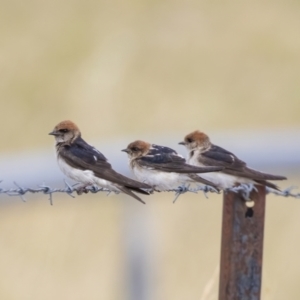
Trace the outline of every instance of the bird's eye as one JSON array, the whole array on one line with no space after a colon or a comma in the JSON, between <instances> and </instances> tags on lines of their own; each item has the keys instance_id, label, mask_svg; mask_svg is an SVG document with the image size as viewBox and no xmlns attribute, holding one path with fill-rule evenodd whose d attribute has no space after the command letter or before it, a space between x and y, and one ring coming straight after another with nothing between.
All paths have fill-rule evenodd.
<instances>
[{"instance_id":1,"label":"bird's eye","mask_svg":"<svg viewBox=\"0 0 300 300\"><path fill-rule=\"evenodd\" d=\"M139 148L135 147L133 147L130 149L134 152L140 151L139 150Z\"/></svg>"},{"instance_id":2,"label":"bird's eye","mask_svg":"<svg viewBox=\"0 0 300 300\"><path fill-rule=\"evenodd\" d=\"M187 138L187 141L188 143L192 143L193 141L191 138Z\"/></svg>"},{"instance_id":3,"label":"bird's eye","mask_svg":"<svg viewBox=\"0 0 300 300\"><path fill-rule=\"evenodd\" d=\"M66 133L70 130L66 129L60 129L59 132L64 133Z\"/></svg>"}]
</instances>

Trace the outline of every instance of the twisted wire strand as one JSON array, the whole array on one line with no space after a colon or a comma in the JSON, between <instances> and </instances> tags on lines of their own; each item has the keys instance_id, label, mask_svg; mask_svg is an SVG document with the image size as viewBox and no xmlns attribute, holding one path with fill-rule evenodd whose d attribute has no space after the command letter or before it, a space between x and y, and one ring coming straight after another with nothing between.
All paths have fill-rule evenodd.
<instances>
[{"instance_id":1,"label":"twisted wire strand","mask_svg":"<svg viewBox=\"0 0 300 300\"><path fill-rule=\"evenodd\" d=\"M25 194L32 193L41 193L49 195L49 200L51 205L53 205L53 197L52 197L54 193L65 193L71 197L75 198L74 197L73 193L77 193L79 196L83 192L88 193L88 192L92 193L105 192L110 195L111 191L104 188L100 188L96 186L90 186L83 188L77 184L71 185L66 181L64 181L65 185L63 188L53 188L44 184L38 185L37 188L26 187L22 186L15 182L14 181L15 188L5 189L0 187L0 195L3 194L10 196L16 196L21 197L22 201L26 202ZM175 203L179 196L183 194L188 192L197 193L201 190L208 199L207 193L221 193L212 187L208 186L197 186L196 188L192 188L188 185L186 186L179 186L177 189L167 190L167 192L175 192L175 197L172 203ZM267 194L274 194L278 196L287 197L300 198L300 193L295 193L292 191L298 187L292 186L280 191L276 190L266 187ZM225 192L231 191L237 193L241 192L245 200L249 199L250 194L253 189L256 189L253 184L248 185L242 184L239 186L230 188L225 190Z\"/></svg>"}]
</instances>

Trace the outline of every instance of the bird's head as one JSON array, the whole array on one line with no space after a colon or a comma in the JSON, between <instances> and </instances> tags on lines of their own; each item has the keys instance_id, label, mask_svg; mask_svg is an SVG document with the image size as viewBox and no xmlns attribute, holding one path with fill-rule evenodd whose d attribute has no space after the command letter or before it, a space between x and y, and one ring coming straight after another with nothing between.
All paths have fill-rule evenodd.
<instances>
[{"instance_id":1,"label":"bird's head","mask_svg":"<svg viewBox=\"0 0 300 300\"><path fill-rule=\"evenodd\" d=\"M77 138L81 135L80 131L76 124L71 121L67 120L65 121L63 121L56 125L52 132L49 133L49 135L53 135L54 136L57 143L71 143Z\"/></svg>"},{"instance_id":2,"label":"bird's head","mask_svg":"<svg viewBox=\"0 0 300 300\"><path fill-rule=\"evenodd\" d=\"M181 145L185 145L188 150L203 149L208 148L210 145L210 140L208 136L204 133L197 130L185 136L184 141L179 143Z\"/></svg>"},{"instance_id":3,"label":"bird's head","mask_svg":"<svg viewBox=\"0 0 300 300\"><path fill-rule=\"evenodd\" d=\"M126 149L123 149L122 151L127 153L129 158L131 159L135 159L143 156L147 154L148 153L151 146L149 143L139 140L138 140L129 144Z\"/></svg>"}]
</instances>

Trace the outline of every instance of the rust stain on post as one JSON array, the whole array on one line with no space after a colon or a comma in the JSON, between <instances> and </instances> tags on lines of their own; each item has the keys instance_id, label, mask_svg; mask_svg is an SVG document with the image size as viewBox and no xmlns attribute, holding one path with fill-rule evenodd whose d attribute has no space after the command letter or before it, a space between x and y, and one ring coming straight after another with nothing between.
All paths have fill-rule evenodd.
<instances>
[{"instance_id":1,"label":"rust stain on post","mask_svg":"<svg viewBox=\"0 0 300 300\"><path fill-rule=\"evenodd\" d=\"M221 253L220 274L219 295L219 300L260 300L262 272L263 241L264 233L265 205L265 187L261 186L256 186L258 192L252 190L251 198L254 202L253 213L253 217L246 217L247 208L244 200L241 195L231 192L224 194L223 201L223 212L222 230Z\"/></svg>"}]
</instances>

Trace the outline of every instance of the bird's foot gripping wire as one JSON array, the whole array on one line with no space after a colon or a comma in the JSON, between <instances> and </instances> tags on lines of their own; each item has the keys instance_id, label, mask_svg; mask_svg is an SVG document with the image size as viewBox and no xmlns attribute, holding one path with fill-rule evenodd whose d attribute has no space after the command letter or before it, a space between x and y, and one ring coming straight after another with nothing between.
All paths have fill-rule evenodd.
<instances>
[{"instance_id":1,"label":"bird's foot gripping wire","mask_svg":"<svg viewBox=\"0 0 300 300\"><path fill-rule=\"evenodd\" d=\"M86 194L90 191L92 190L89 188L87 188L92 186L89 184L85 184L83 185L82 185L78 187L75 189L77 194L78 195L82 195L84 193Z\"/></svg>"}]
</instances>

